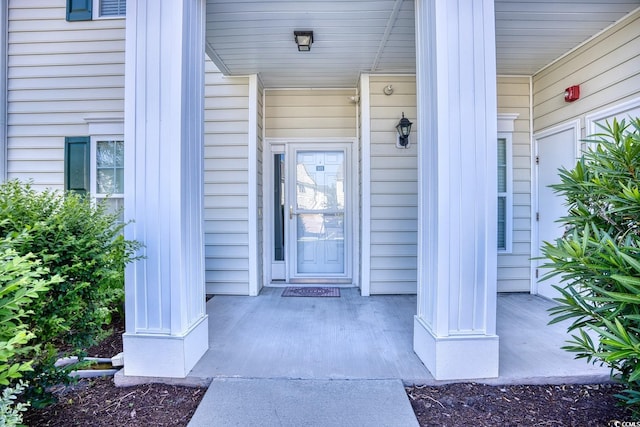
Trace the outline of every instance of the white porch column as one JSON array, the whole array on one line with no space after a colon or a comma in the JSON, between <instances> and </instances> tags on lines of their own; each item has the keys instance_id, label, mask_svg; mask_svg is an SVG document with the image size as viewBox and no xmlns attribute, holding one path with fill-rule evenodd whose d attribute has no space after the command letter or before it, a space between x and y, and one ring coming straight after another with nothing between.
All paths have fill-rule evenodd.
<instances>
[{"instance_id":1,"label":"white porch column","mask_svg":"<svg viewBox=\"0 0 640 427\"><path fill-rule=\"evenodd\" d=\"M127 227L126 237L142 242L145 246L141 253L144 257L128 267L126 273L126 332L124 336L125 375L138 376L185 377L208 347L208 331L205 307L203 242L203 126L205 0L137 0L128 2L126 24L125 107L125 217L136 221Z\"/></svg>"},{"instance_id":2,"label":"white porch column","mask_svg":"<svg viewBox=\"0 0 640 427\"><path fill-rule=\"evenodd\" d=\"M420 131L418 138L419 172L418 308L414 324L414 350L437 380L497 377L498 373L498 337L496 333L496 219L497 201L495 25L493 0L416 0L417 100Z\"/></svg>"}]
</instances>

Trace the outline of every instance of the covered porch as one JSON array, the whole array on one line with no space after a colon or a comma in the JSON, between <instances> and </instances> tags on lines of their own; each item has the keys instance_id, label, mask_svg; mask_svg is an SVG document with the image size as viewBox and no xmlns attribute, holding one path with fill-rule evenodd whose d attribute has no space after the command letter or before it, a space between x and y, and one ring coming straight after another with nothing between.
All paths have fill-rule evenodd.
<instances>
[{"instance_id":1,"label":"covered porch","mask_svg":"<svg viewBox=\"0 0 640 427\"><path fill-rule=\"evenodd\" d=\"M259 297L229 296L216 296L207 302L209 321L209 348L188 376L195 382L205 382L214 378L342 379L402 379L405 384L437 384L413 350L413 320L416 309L416 296L408 295L362 297L356 288L341 288L341 298L282 298L282 288L264 288ZM576 383L602 382L610 378L608 369L572 359L574 355L560 349L567 337L565 324L548 326L549 317L547 310L554 303L544 298L524 293L499 294L497 308L497 330L500 337L499 377L479 381L494 384Z\"/></svg>"},{"instance_id":2,"label":"covered porch","mask_svg":"<svg viewBox=\"0 0 640 427\"><path fill-rule=\"evenodd\" d=\"M134 220L125 237L143 242L146 250L126 272L125 375L133 377L190 377L241 376L356 378L360 375L425 382L432 375L441 380L514 377L527 378L540 376L528 369L544 368L545 381L552 381L554 366L558 375L576 377L560 360L572 359L559 350L564 337L550 339L542 300L525 301L509 310L508 296L501 299L497 309L497 138L498 134L497 77L500 73L530 75L581 42L575 39L560 52L534 50L540 33L527 34L514 50L503 45L515 36L510 30L536 18L545 22L559 10L522 11L516 2L427 0L374 2L381 10L361 10L372 2L298 2L292 11L290 2L230 2L194 0L158 4L150 0L139 0L127 9L125 83L125 213ZM347 260L354 268L343 267L344 276L365 295L376 266L393 264L376 278L393 285L409 269L417 296L360 296L356 288L345 289L341 300L287 300L270 288L267 265L272 264L270 224L262 220L271 207L262 195L271 190L268 171L270 126L265 114L265 90L292 90L356 89L349 102L360 105L351 123L354 151L354 190ZM371 75L415 75L415 88L410 95L416 136L410 148L398 149L395 142L396 115L409 111L405 101L388 101L395 109L380 119L372 99L392 96L393 90L372 90ZM242 120L230 118L230 108L205 110L205 52L227 80L247 78L236 106ZM534 274L528 263L532 253L532 148L528 137L519 161L526 174L520 181L519 232L527 284ZM216 270L223 266L233 272L227 282L246 284L249 297L216 296L205 306L206 261ZM570 19L561 21L571 35L580 27L584 40L608 24L601 22L590 30L582 16L569 13L577 1L565 4ZM292 38L295 29L314 30L313 50L299 53ZM323 137L306 120L286 138ZM389 236L404 237L403 247L394 253L403 263L392 261L378 247L400 247ZM533 104L521 110L527 117L523 133L531 132ZM220 155L205 173L205 148ZM293 203L284 203L290 222L296 214ZM342 117L311 117L322 122L340 122ZM557 28L545 32L560 47ZM508 57L531 69L510 68ZM236 258L210 261L221 252ZM213 174L224 184L217 186L208 181ZM205 202L206 190L220 197ZM610 24L625 13L621 11L607 19ZM603 10L591 10L590 16L600 16ZM353 32L359 27L375 34ZM577 369L589 369L580 360ZM328 278L318 273L319 284ZM409 207L400 213L400 202ZM288 112L283 121L292 123ZM537 315L529 311L539 305Z\"/></svg>"}]
</instances>

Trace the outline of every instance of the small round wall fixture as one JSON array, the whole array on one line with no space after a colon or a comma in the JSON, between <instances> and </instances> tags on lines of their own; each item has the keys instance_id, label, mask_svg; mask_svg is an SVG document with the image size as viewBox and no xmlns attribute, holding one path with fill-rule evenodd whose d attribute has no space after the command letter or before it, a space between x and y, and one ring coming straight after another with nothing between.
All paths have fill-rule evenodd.
<instances>
[{"instance_id":1,"label":"small round wall fixture","mask_svg":"<svg viewBox=\"0 0 640 427\"><path fill-rule=\"evenodd\" d=\"M383 90L384 94L389 96L393 94L394 90L391 84L390 84L386 86L385 87Z\"/></svg>"}]
</instances>

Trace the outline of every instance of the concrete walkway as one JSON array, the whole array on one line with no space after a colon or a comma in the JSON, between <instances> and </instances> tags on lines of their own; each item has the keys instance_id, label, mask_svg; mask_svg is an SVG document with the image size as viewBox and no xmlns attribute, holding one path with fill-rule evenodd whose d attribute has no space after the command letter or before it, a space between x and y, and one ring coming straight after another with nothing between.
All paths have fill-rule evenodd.
<instances>
[{"instance_id":1,"label":"concrete walkway","mask_svg":"<svg viewBox=\"0 0 640 427\"><path fill-rule=\"evenodd\" d=\"M259 426L263 427L278 426L356 427L361 426L411 427L419 426L400 380L299 380L247 379L214 379L190 422L188 427L229 426L240 426L244 427Z\"/></svg>"},{"instance_id":2,"label":"concrete walkway","mask_svg":"<svg viewBox=\"0 0 640 427\"><path fill-rule=\"evenodd\" d=\"M412 295L361 297L356 289L343 287L341 298L281 298L282 288L265 288L259 297L217 296L208 301L210 348L186 379L193 384L212 382L189 426L415 426L417 423L402 384L438 384L412 350L413 315L416 309L416 297ZM560 348L568 337L565 324L548 326L548 309L554 303L543 298L526 294L505 294L498 297L497 327L500 340L499 378L475 381L491 384L551 384L604 382L610 377L607 369L578 360Z\"/></svg>"}]
</instances>

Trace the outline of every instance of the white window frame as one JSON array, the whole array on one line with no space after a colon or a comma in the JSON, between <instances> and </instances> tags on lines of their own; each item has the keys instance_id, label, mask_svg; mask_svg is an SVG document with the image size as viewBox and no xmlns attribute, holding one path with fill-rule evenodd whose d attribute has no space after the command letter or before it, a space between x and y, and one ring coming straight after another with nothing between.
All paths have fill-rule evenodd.
<instances>
[{"instance_id":1,"label":"white window frame","mask_svg":"<svg viewBox=\"0 0 640 427\"><path fill-rule=\"evenodd\" d=\"M505 248L497 248L498 253L511 253L513 245L513 170L512 141L513 137L512 132L498 132L497 141L501 140L505 140L506 162L506 192L498 192L496 202L501 197L505 198Z\"/></svg>"},{"instance_id":2,"label":"white window frame","mask_svg":"<svg viewBox=\"0 0 640 427\"><path fill-rule=\"evenodd\" d=\"M99 20L120 19L124 19L126 15L104 16L100 16L100 5L102 1L103 0L93 0L92 9L92 20Z\"/></svg>"},{"instance_id":3,"label":"white window frame","mask_svg":"<svg viewBox=\"0 0 640 427\"><path fill-rule=\"evenodd\" d=\"M97 203L100 200L106 199L107 197L111 199L122 199L123 204L125 196L124 193L114 193L110 194L100 193L97 192L97 143L104 141L124 141L124 135L120 134L114 134L110 135L90 135L90 193L93 201Z\"/></svg>"},{"instance_id":4,"label":"white window frame","mask_svg":"<svg viewBox=\"0 0 640 427\"><path fill-rule=\"evenodd\" d=\"M97 143L99 142L124 141L124 135L99 135L95 136L93 134L90 138L90 191L93 197L98 198L105 198L108 196L116 198L124 198L124 193L115 193L109 194L97 192Z\"/></svg>"}]
</instances>

